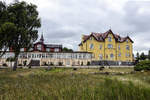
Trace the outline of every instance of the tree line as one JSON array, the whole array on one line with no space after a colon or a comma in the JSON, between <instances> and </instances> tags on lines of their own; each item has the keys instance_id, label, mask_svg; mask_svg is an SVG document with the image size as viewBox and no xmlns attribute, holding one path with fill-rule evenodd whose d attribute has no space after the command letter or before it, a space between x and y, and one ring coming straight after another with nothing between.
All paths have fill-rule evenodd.
<instances>
[{"instance_id":1,"label":"tree line","mask_svg":"<svg viewBox=\"0 0 150 100\"><path fill-rule=\"evenodd\" d=\"M150 49L148 52L148 55L144 54L144 52L141 53L141 55L138 51L136 55L136 60L139 60L137 61L142 60L146 60L146 59L150 60Z\"/></svg>"}]
</instances>

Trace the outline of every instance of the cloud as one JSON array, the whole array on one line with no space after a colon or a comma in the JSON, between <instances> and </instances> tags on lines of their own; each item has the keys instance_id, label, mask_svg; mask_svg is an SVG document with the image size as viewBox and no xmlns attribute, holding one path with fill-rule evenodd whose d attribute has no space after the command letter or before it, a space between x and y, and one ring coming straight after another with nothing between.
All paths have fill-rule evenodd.
<instances>
[{"instance_id":1,"label":"cloud","mask_svg":"<svg viewBox=\"0 0 150 100\"><path fill-rule=\"evenodd\" d=\"M150 34L150 29L149 31L150 25L149 21L150 19L150 2L147 0L144 1L138 0L88 0L25 0L25 1L33 3L37 5L40 16L42 20L42 26L39 31L39 36L43 31L43 33L45 37L45 41L48 43L58 43L78 51L78 44L80 43L81 35L84 34L90 34L90 32L104 32L111 28L113 32L122 35L120 36L124 36L128 35L133 39L134 43L134 52L141 51L145 51L149 49L150 49L149 42L150 44L150 38L149 40Z\"/></svg>"}]
</instances>

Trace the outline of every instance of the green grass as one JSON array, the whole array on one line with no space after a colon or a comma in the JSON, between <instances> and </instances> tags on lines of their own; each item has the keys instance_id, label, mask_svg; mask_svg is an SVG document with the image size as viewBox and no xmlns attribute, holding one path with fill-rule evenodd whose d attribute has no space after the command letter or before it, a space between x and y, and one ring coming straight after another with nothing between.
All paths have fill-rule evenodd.
<instances>
[{"instance_id":1,"label":"green grass","mask_svg":"<svg viewBox=\"0 0 150 100\"><path fill-rule=\"evenodd\" d=\"M45 69L41 68L39 69L19 69L15 72L11 71L10 69L6 69L0 70L0 99L3 100L149 100L150 97L149 92L150 94L149 82L150 76L149 72L133 74L125 75L121 76L121 75L112 76L110 75L88 74L91 72L97 72L100 70L96 69L79 69L76 71L71 70L73 69L55 68L54 68L50 71L46 71ZM104 71L116 72L123 71L132 71L132 69L119 69L116 68L112 69L105 69ZM137 79L144 84L139 84L139 83L133 80L126 80L128 81L121 80L122 78L131 79ZM144 80L146 77L149 80ZM143 75L145 78L142 78Z\"/></svg>"}]
</instances>

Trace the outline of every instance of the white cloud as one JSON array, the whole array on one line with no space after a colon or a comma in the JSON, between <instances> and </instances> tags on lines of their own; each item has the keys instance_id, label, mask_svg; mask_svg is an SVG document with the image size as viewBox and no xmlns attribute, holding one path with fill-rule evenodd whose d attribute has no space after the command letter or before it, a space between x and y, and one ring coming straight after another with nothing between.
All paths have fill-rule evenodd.
<instances>
[{"instance_id":1,"label":"white cloud","mask_svg":"<svg viewBox=\"0 0 150 100\"><path fill-rule=\"evenodd\" d=\"M76 51L78 47L78 43L80 43L80 39L82 34L88 34L91 32L103 32L107 31L110 27L114 33L120 34L122 36L130 35L134 42L134 52L141 51L145 51L149 49L150 49L150 44L149 46L150 41L149 36L150 38L150 29L149 31L150 23L149 24L150 16L150 1L148 0L25 0L25 1L33 3L37 5L40 16L42 20L42 26L39 32L40 35L43 31L45 33L44 34L46 42L55 43L61 43L65 46L72 48ZM13 1L14 0L5 0L9 3Z\"/></svg>"}]
</instances>

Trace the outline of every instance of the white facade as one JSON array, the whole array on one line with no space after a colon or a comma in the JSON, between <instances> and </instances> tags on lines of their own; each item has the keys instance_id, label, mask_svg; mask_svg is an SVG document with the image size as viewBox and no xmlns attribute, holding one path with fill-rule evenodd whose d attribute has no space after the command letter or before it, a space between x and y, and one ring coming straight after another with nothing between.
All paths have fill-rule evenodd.
<instances>
[{"instance_id":1,"label":"white facade","mask_svg":"<svg viewBox=\"0 0 150 100\"><path fill-rule=\"evenodd\" d=\"M64 63L62 64L66 66L67 65L71 66L69 65L73 66L74 65L87 65L87 62L91 62L92 58L92 53L86 52L51 52L53 53L49 52L21 52L18 58L18 64L22 64L23 66L23 62L26 61L27 63L28 64L29 64L31 60L38 60L40 61L40 65L43 65L43 63L49 64L52 63L55 65L59 65L57 64L61 62L62 63ZM7 58L14 57L14 53L12 52L8 52L0 58L0 63L1 65L5 63L8 63L6 64L10 65L6 60Z\"/></svg>"}]
</instances>

